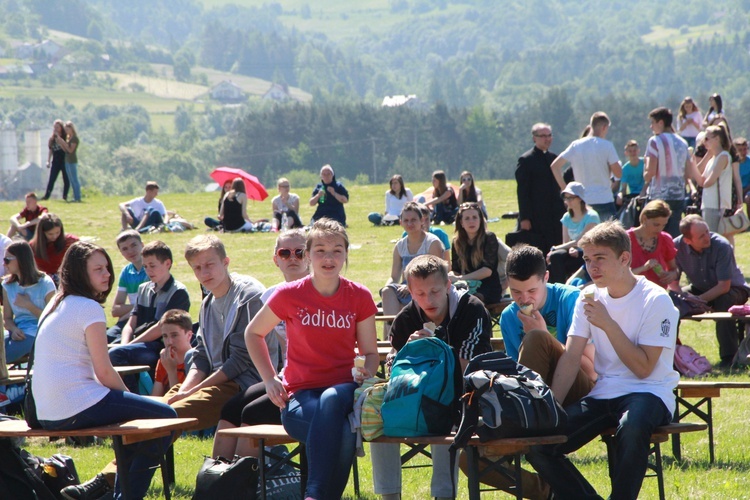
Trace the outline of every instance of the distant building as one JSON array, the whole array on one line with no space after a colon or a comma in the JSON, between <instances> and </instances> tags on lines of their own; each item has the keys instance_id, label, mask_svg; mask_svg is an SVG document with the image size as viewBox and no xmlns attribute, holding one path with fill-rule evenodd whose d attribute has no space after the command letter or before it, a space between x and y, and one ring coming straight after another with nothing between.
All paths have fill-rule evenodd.
<instances>
[{"instance_id":1,"label":"distant building","mask_svg":"<svg viewBox=\"0 0 750 500\"><path fill-rule=\"evenodd\" d=\"M223 102L235 102L243 100L246 98L245 92L237 85L231 81L225 80L212 87L209 91L210 98Z\"/></svg>"},{"instance_id":2,"label":"distant building","mask_svg":"<svg viewBox=\"0 0 750 500\"><path fill-rule=\"evenodd\" d=\"M384 97L382 103L382 107L394 107L405 106L409 108L420 108L424 105L422 101L415 95L396 95L392 96L388 96Z\"/></svg>"},{"instance_id":3,"label":"distant building","mask_svg":"<svg viewBox=\"0 0 750 500\"><path fill-rule=\"evenodd\" d=\"M266 93L261 97L265 100L272 100L278 102L283 102L294 99L290 94L288 90L288 86L274 83Z\"/></svg>"}]
</instances>

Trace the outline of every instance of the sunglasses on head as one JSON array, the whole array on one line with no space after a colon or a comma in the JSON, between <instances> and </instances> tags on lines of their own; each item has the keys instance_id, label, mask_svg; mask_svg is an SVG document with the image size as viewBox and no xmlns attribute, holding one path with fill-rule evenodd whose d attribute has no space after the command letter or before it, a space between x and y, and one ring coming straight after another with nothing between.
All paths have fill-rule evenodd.
<instances>
[{"instance_id":1,"label":"sunglasses on head","mask_svg":"<svg viewBox=\"0 0 750 500\"><path fill-rule=\"evenodd\" d=\"M276 253L278 257L284 260L289 260L293 254L295 258L302 261L304 254L304 249L299 248L294 250L287 248L279 248Z\"/></svg>"},{"instance_id":2,"label":"sunglasses on head","mask_svg":"<svg viewBox=\"0 0 750 500\"><path fill-rule=\"evenodd\" d=\"M459 208L463 210L468 209L475 209L475 210L479 209L479 204L476 202L466 202L461 204Z\"/></svg>"}]
</instances>

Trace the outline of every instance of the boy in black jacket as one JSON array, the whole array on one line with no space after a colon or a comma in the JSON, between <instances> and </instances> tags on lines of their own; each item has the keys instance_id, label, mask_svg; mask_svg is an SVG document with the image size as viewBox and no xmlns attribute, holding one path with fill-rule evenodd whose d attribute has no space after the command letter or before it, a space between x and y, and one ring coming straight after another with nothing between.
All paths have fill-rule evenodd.
<instances>
[{"instance_id":1,"label":"boy in black jacket","mask_svg":"<svg viewBox=\"0 0 750 500\"><path fill-rule=\"evenodd\" d=\"M406 305L393 321L390 337L392 346L398 351L409 341L432 336L438 337L453 348L458 357L462 372L469 360L479 354L491 351L491 324L488 313L481 301L467 293L457 291L448 280L448 262L432 255L421 255L412 260L407 266L404 272L409 290L412 295L412 302ZM401 490L401 474L398 445L372 443L371 448L371 457L373 465L373 478L375 493L386 499L399 499ZM448 446L432 446L433 470L430 496L438 498L454 498L455 494L451 480Z\"/></svg>"}]
</instances>

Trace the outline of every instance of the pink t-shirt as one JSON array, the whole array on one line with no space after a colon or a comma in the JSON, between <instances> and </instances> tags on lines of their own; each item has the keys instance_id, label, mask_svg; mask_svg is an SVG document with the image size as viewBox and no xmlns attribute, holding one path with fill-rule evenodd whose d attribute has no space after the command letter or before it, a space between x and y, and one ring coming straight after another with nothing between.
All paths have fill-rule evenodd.
<instances>
[{"instance_id":1,"label":"pink t-shirt","mask_svg":"<svg viewBox=\"0 0 750 500\"><path fill-rule=\"evenodd\" d=\"M653 252L647 254L639 244L633 228L627 231L630 238L632 251L631 269L643 266L647 261L653 258L657 260L665 272L669 270L667 263L675 258L677 252L671 236L667 233L662 231L657 238L657 245ZM655 271L651 269L642 274L649 280L663 287L665 287L660 281Z\"/></svg>"},{"instance_id":2,"label":"pink t-shirt","mask_svg":"<svg viewBox=\"0 0 750 500\"><path fill-rule=\"evenodd\" d=\"M354 365L353 361L356 342L356 324L374 315L377 310L369 290L364 286L341 277L339 289L331 297L325 297L316 291L309 277L280 285L266 303L281 320L286 321L287 341L287 365L284 371L284 387L291 393L301 389L324 388L352 380L351 369Z\"/></svg>"}]
</instances>

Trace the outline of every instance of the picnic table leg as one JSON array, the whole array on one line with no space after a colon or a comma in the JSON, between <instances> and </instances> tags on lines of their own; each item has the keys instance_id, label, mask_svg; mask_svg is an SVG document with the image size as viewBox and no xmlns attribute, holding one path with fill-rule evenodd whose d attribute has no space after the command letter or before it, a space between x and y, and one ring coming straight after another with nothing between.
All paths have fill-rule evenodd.
<instances>
[{"instance_id":1,"label":"picnic table leg","mask_svg":"<svg viewBox=\"0 0 750 500\"><path fill-rule=\"evenodd\" d=\"M654 467L657 478L659 495L659 500L665 500L665 490L663 472L662 455L661 457L660 443L656 442L653 447L654 459Z\"/></svg>"},{"instance_id":2,"label":"picnic table leg","mask_svg":"<svg viewBox=\"0 0 750 500\"><path fill-rule=\"evenodd\" d=\"M468 472L467 474L468 480L469 500L480 500L479 472L478 465L479 461L478 450L476 446L467 446L464 450L467 455Z\"/></svg>"},{"instance_id":3,"label":"picnic table leg","mask_svg":"<svg viewBox=\"0 0 750 500\"><path fill-rule=\"evenodd\" d=\"M707 405L707 422L708 428L709 448L710 464L713 464L715 459L714 452L714 441L713 430L712 407L712 398L708 398Z\"/></svg>"},{"instance_id":4,"label":"picnic table leg","mask_svg":"<svg viewBox=\"0 0 750 500\"><path fill-rule=\"evenodd\" d=\"M674 457L678 462L681 461L681 449L680 434L676 433L672 435L672 452ZM676 398L676 402L674 415L673 420L677 424L680 420L680 412L679 405L680 407L681 398L675 389Z\"/></svg>"},{"instance_id":5,"label":"picnic table leg","mask_svg":"<svg viewBox=\"0 0 750 500\"><path fill-rule=\"evenodd\" d=\"M259 459L258 463L259 469L259 481L261 496L261 500L266 500L266 491L265 468L265 463L266 459L265 452L265 439L261 438L259 441Z\"/></svg>"},{"instance_id":6,"label":"picnic table leg","mask_svg":"<svg viewBox=\"0 0 750 500\"><path fill-rule=\"evenodd\" d=\"M126 454L124 453L124 447L121 436L116 435L112 436L113 446L117 467L118 480L123 496L124 500L132 500L132 495L130 489L129 471L132 460L132 455L126 459Z\"/></svg>"},{"instance_id":7,"label":"picnic table leg","mask_svg":"<svg viewBox=\"0 0 750 500\"><path fill-rule=\"evenodd\" d=\"M174 440L173 440L166 452L160 459L160 464L165 500L171 500L171 490L175 483L174 462L174 451L173 446Z\"/></svg>"},{"instance_id":8,"label":"picnic table leg","mask_svg":"<svg viewBox=\"0 0 750 500\"><path fill-rule=\"evenodd\" d=\"M515 465L515 482L516 496L517 500L523 500L522 484L522 480L521 453L517 453L514 455Z\"/></svg>"}]
</instances>

